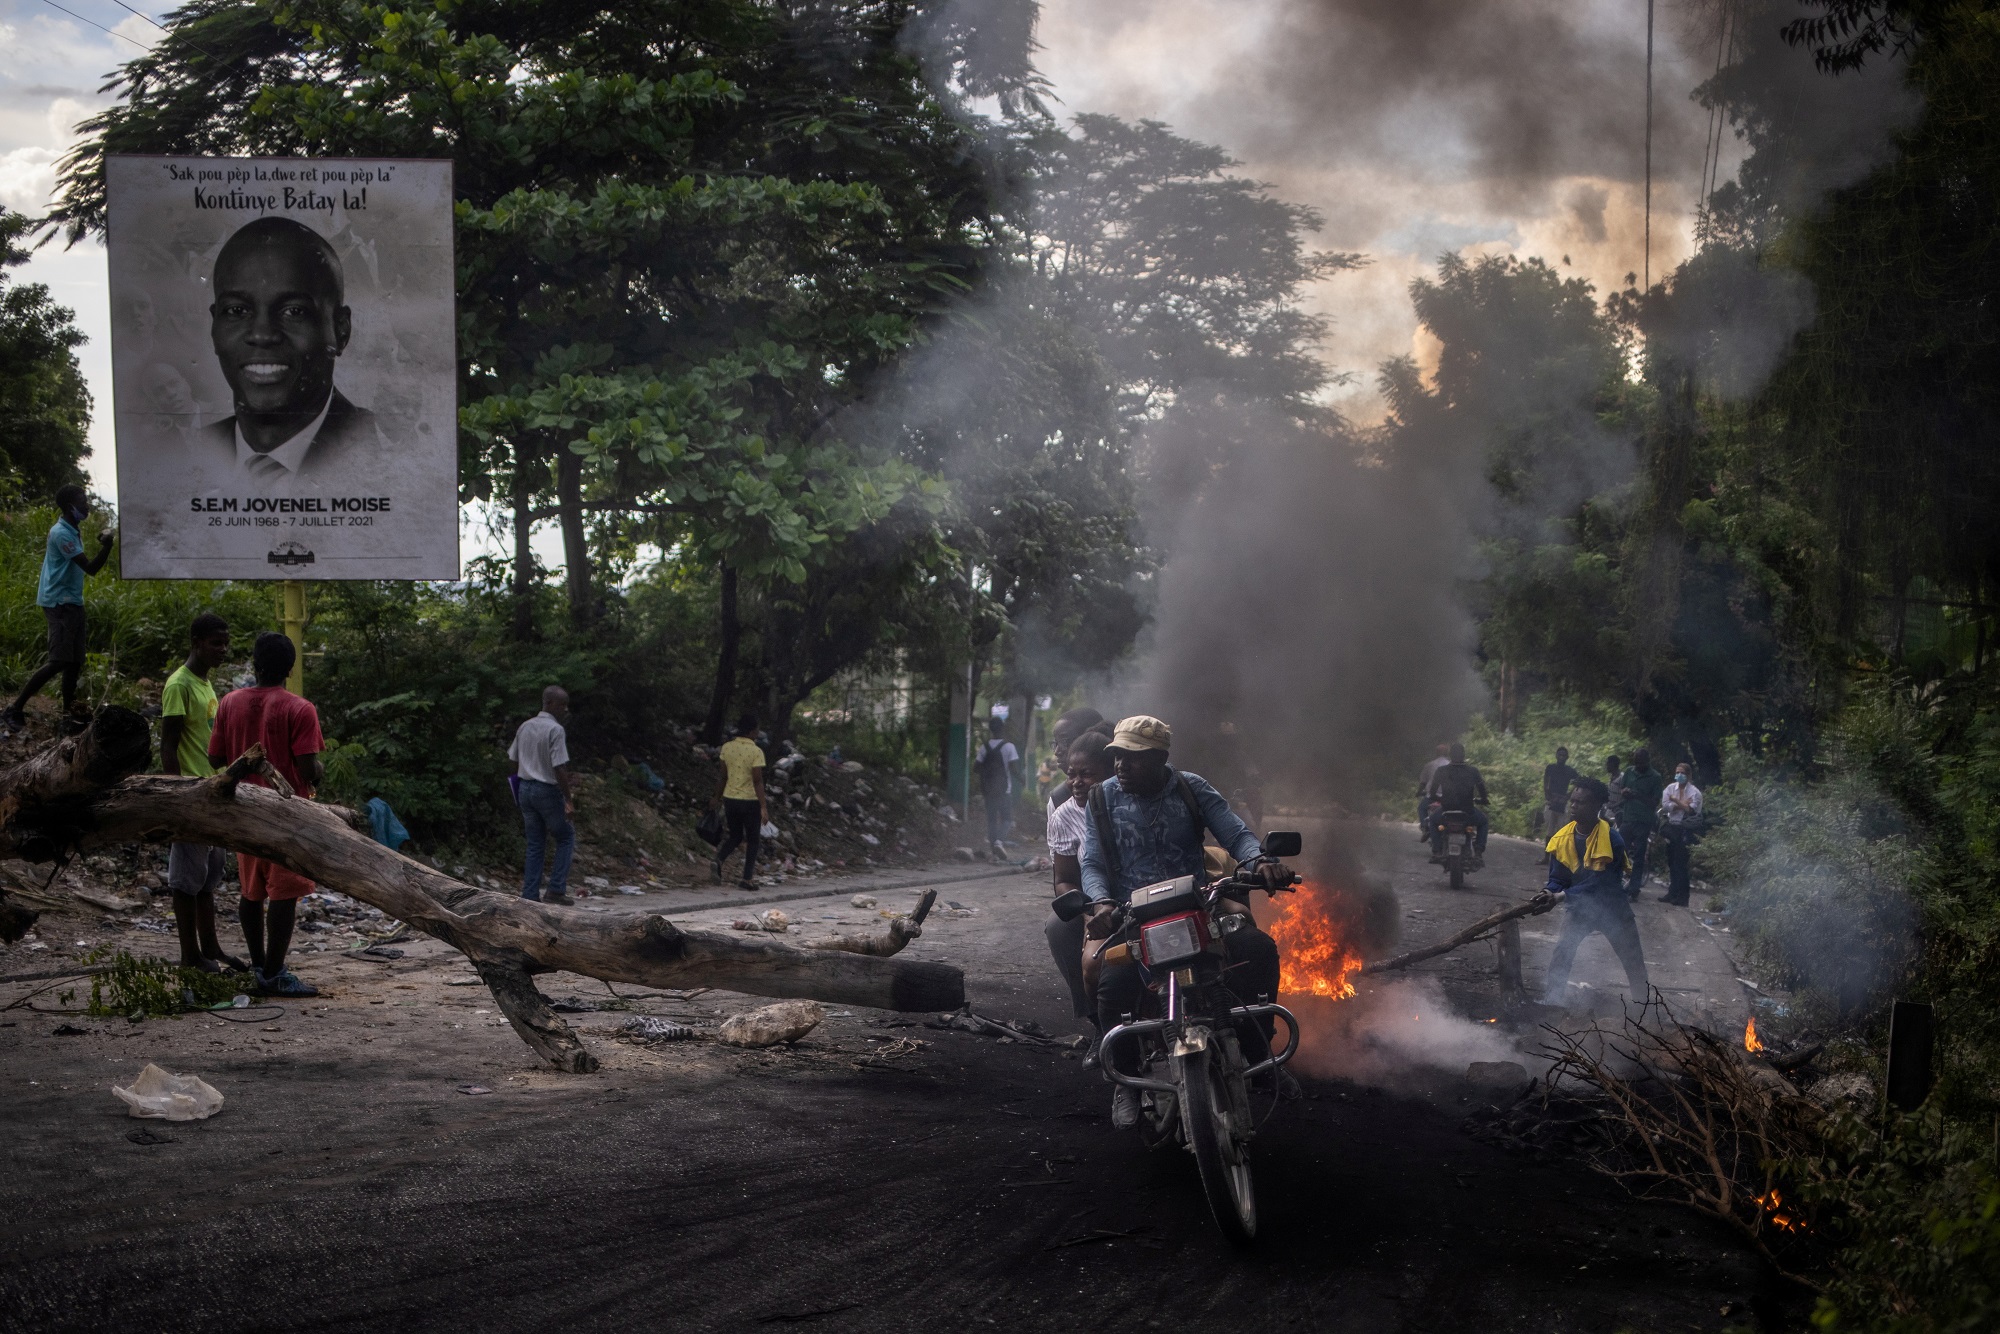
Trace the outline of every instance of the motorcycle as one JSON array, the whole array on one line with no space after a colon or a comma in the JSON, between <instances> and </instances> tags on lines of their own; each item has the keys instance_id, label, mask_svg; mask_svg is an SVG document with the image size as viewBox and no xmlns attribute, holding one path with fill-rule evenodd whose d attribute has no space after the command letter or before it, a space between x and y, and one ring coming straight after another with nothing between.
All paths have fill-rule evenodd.
<instances>
[{"instance_id":1,"label":"motorcycle","mask_svg":"<svg viewBox=\"0 0 2000 1334\"><path fill-rule=\"evenodd\" d=\"M1432 862L1446 868L1452 889L1464 889L1466 873L1483 867L1483 859L1473 851L1476 827L1467 811L1445 810L1440 802L1433 802L1431 809Z\"/></svg>"},{"instance_id":2,"label":"motorcycle","mask_svg":"<svg viewBox=\"0 0 2000 1334\"><path fill-rule=\"evenodd\" d=\"M1141 1110L1139 1130L1148 1147L1183 1146L1194 1156L1205 1197L1217 1224L1233 1244L1247 1244L1256 1237L1257 1214L1248 1148L1261 1121L1253 1115L1250 1080L1287 1064L1299 1046L1300 1024L1284 1006L1274 1003L1244 1004L1224 983L1224 937L1251 924L1248 915L1225 907L1228 900L1246 902L1249 891L1267 887L1262 879L1240 873L1203 885L1193 875L1145 886L1114 912L1114 928L1098 950L1107 964L1137 959L1146 987L1140 1014L1108 1030L1099 1041L1099 1063L1106 1078L1138 1090ZM1286 1044L1253 1064L1245 1056L1239 1030L1271 1017L1285 1022ZM1302 843L1297 833L1272 833L1261 848L1268 858L1297 856ZM1071 921L1090 905L1078 889L1054 900L1056 915ZM1138 1075L1120 1073L1112 1056L1124 1043L1138 1044ZM1294 873L1284 887L1299 883Z\"/></svg>"}]
</instances>

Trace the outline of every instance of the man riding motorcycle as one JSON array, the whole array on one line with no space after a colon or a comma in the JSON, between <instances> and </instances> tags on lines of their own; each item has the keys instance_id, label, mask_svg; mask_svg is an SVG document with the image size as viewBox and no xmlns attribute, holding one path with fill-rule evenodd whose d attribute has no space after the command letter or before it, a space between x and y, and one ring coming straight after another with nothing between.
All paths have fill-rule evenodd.
<instances>
[{"instance_id":1,"label":"man riding motorcycle","mask_svg":"<svg viewBox=\"0 0 2000 1334\"><path fill-rule=\"evenodd\" d=\"M1441 812L1461 812L1475 828L1473 851L1475 861L1482 858L1488 839L1490 820L1484 808L1488 803L1488 794L1480 771L1466 761L1466 751L1461 743L1450 745L1448 762L1433 775L1429 790L1430 799L1441 806ZM1432 862L1441 861L1441 856L1433 856Z\"/></svg>"},{"instance_id":2,"label":"man riding motorcycle","mask_svg":"<svg viewBox=\"0 0 2000 1334\"><path fill-rule=\"evenodd\" d=\"M1264 860L1259 840L1206 779L1168 766L1172 730L1161 719L1140 715L1118 722L1110 748L1116 776L1095 786L1090 795L1081 856L1082 889L1091 902L1086 928L1087 954L1113 929L1114 908L1127 902L1137 888L1188 875L1207 880L1203 835L1212 832L1224 850L1274 888L1289 884L1289 872L1274 860ZM1221 937L1231 964L1229 986L1245 1003L1276 997L1280 971L1276 942L1252 924ZM1139 1010L1145 988L1138 961L1105 962L1095 988L1100 1027L1106 1031ZM1128 1129L1138 1124L1140 1109L1137 1090L1119 1083L1113 1093L1112 1118L1115 1128ZM1122 1072L1137 1073L1135 1044L1127 1044L1115 1055ZM1245 1036L1246 1055L1261 1061L1268 1031Z\"/></svg>"}]
</instances>

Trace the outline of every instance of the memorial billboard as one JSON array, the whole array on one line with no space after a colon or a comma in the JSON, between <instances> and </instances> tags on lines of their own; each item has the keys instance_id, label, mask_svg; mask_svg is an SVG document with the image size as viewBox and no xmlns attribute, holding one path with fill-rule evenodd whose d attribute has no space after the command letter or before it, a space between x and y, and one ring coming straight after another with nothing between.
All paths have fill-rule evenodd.
<instances>
[{"instance_id":1,"label":"memorial billboard","mask_svg":"<svg viewBox=\"0 0 2000 1334\"><path fill-rule=\"evenodd\" d=\"M123 574L135 578L453 579L459 576L452 175L447 160L110 157L106 161L113 388Z\"/></svg>"}]
</instances>

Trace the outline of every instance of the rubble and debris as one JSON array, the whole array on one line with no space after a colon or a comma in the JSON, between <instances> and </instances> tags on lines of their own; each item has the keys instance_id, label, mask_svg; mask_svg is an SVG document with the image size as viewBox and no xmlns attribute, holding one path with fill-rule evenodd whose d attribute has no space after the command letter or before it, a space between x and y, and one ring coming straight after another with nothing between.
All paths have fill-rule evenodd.
<instances>
[{"instance_id":1,"label":"rubble and debris","mask_svg":"<svg viewBox=\"0 0 2000 1334\"><path fill-rule=\"evenodd\" d=\"M1045 1045L1069 1047L1069 1040L1056 1038L1034 1021L1029 1019L1001 1021L976 1014L969 1004L959 1010L938 1014L934 1019L925 1021L925 1026L936 1029L950 1029Z\"/></svg>"},{"instance_id":2,"label":"rubble and debris","mask_svg":"<svg viewBox=\"0 0 2000 1334\"><path fill-rule=\"evenodd\" d=\"M758 922L762 930L774 933L780 933L788 931L791 921L789 915L781 909L771 908L758 915Z\"/></svg>"},{"instance_id":3,"label":"rubble and debris","mask_svg":"<svg viewBox=\"0 0 2000 1334\"><path fill-rule=\"evenodd\" d=\"M131 1117L184 1121L206 1119L220 1110L224 1101L222 1094L198 1076L173 1074L149 1062L129 1086L112 1085L112 1093L127 1105Z\"/></svg>"},{"instance_id":4,"label":"rubble and debris","mask_svg":"<svg viewBox=\"0 0 2000 1334\"><path fill-rule=\"evenodd\" d=\"M871 909L876 907L878 901L875 896L867 894L855 894L850 901L850 906L859 909Z\"/></svg>"},{"instance_id":5,"label":"rubble and debris","mask_svg":"<svg viewBox=\"0 0 2000 1334\"><path fill-rule=\"evenodd\" d=\"M817 1003L806 999L781 1002L729 1017L718 1030L717 1039L730 1046L759 1048L798 1041L812 1031L825 1018L825 1010Z\"/></svg>"},{"instance_id":6,"label":"rubble and debris","mask_svg":"<svg viewBox=\"0 0 2000 1334\"><path fill-rule=\"evenodd\" d=\"M688 1025L655 1016L632 1016L618 1030L619 1035L644 1043L694 1040L703 1036L702 1031Z\"/></svg>"}]
</instances>

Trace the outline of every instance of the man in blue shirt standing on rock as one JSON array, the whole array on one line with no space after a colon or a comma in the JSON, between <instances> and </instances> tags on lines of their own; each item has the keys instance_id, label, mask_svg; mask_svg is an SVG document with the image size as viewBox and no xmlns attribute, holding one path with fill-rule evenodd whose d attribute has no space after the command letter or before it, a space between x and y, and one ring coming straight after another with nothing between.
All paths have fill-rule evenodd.
<instances>
[{"instance_id":1,"label":"man in blue shirt standing on rock","mask_svg":"<svg viewBox=\"0 0 2000 1334\"><path fill-rule=\"evenodd\" d=\"M1623 881L1627 850L1621 834L1599 815L1610 794L1604 783L1580 777L1570 791L1568 814L1572 818L1549 838L1547 892L1561 896L1565 904L1562 927L1545 975L1543 1004L1562 1005L1576 950L1592 932L1602 932L1626 970L1631 993L1643 1004L1649 997L1649 978L1629 893Z\"/></svg>"},{"instance_id":2,"label":"man in blue shirt standing on rock","mask_svg":"<svg viewBox=\"0 0 2000 1334\"><path fill-rule=\"evenodd\" d=\"M26 726L25 706L56 674L61 673L62 729L67 735L83 730L89 717L75 714L75 696L84 658L85 630L83 591L85 577L97 573L109 557L118 534L115 527L104 534L96 558L86 558L80 528L89 516L88 495L82 487L72 484L60 488L54 496L60 515L48 534L37 599L48 623L48 659L30 678L19 695L0 718L10 731L18 732Z\"/></svg>"},{"instance_id":3,"label":"man in blue shirt standing on rock","mask_svg":"<svg viewBox=\"0 0 2000 1334\"><path fill-rule=\"evenodd\" d=\"M1289 875L1278 862L1264 862L1261 843L1214 787L1198 775L1172 769L1168 763L1171 729L1157 717L1133 716L1118 723L1108 749L1116 776L1093 787L1080 856L1081 887L1091 902L1085 949L1109 933L1113 907L1127 902L1135 889L1184 876L1205 874L1204 835L1210 832L1236 862L1251 866L1263 863L1268 884L1278 884ZM1251 922L1221 937L1230 960L1229 985L1246 1004L1261 998L1275 999L1280 973L1277 943ZM1131 959L1104 967L1097 986L1098 1019L1104 1032L1138 1011L1143 985L1139 964ZM1136 1091L1120 1083L1114 1087L1113 1126L1126 1130L1138 1124L1139 1106ZM1134 1074L1138 1052L1127 1042L1114 1054L1122 1070Z\"/></svg>"}]
</instances>

